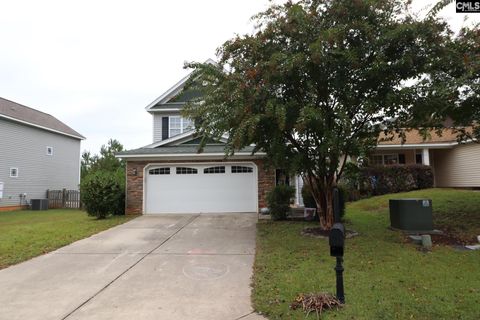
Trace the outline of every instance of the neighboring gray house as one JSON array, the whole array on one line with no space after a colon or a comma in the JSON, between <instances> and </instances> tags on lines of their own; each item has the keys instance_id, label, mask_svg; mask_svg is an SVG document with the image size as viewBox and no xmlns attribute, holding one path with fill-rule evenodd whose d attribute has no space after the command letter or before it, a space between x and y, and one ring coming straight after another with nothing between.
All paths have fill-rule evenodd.
<instances>
[{"instance_id":1,"label":"neighboring gray house","mask_svg":"<svg viewBox=\"0 0 480 320\"><path fill-rule=\"evenodd\" d=\"M77 190L80 179L80 143L85 137L52 116L42 112L5 99L0 98L0 210L6 210L20 208L28 204L31 199L40 198L45 198L47 189L70 189Z\"/></svg>"}]
</instances>

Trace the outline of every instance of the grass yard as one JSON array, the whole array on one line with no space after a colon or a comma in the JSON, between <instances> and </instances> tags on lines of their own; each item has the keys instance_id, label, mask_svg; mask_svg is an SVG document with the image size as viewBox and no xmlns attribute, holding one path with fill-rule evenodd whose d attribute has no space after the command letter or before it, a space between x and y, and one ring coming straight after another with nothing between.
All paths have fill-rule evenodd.
<instances>
[{"instance_id":1,"label":"grass yard","mask_svg":"<svg viewBox=\"0 0 480 320\"><path fill-rule=\"evenodd\" d=\"M69 209L57 209L45 211L16 211L0 212L0 269L29 259L36 256L49 252L83 238L89 237L94 234L130 220L132 217L120 216L115 216L102 220L90 217L84 211Z\"/></svg>"},{"instance_id":2,"label":"grass yard","mask_svg":"<svg viewBox=\"0 0 480 320\"><path fill-rule=\"evenodd\" d=\"M480 251L457 251L448 246L435 245L431 253L421 253L414 244L406 243L401 233L389 230L388 199L404 197L427 197L433 200L434 217L436 228L446 228L459 237L471 239L480 233L480 192L445 189L430 189L400 194L381 196L352 203L347 206L347 228L360 232L358 237L346 240L345 267L344 277L346 296L346 306L338 311L330 311L324 314L323 319L480 319ZM298 293L335 292L334 258L329 256L328 240L301 236L300 231L307 226L314 226L316 223L298 222L276 222L266 221L259 223L258 228L253 301L255 309L265 314L271 319L305 319L302 311L291 311L289 306ZM316 315L311 315L309 319L315 319Z\"/></svg>"}]
</instances>

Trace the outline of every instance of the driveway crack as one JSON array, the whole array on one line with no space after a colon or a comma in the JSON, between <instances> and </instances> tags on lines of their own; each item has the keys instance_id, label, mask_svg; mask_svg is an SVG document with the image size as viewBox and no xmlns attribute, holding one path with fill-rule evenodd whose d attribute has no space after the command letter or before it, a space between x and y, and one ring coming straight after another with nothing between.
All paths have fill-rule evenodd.
<instances>
[{"instance_id":1,"label":"driveway crack","mask_svg":"<svg viewBox=\"0 0 480 320\"><path fill-rule=\"evenodd\" d=\"M157 246L155 247L133 264L108 283L93 295L78 306L73 310L60 319L62 320L66 319L93 299L106 289L115 282L121 277L137 265L142 261L148 256L167 242L201 215L192 215L187 221L187 223L177 230Z\"/></svg>"}]
</instances>

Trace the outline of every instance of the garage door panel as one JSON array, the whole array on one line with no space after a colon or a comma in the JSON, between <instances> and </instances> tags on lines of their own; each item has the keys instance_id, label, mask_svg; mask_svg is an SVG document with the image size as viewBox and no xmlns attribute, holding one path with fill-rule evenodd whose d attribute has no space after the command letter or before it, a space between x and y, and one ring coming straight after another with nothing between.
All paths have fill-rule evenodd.
<instances>
[{"instance_id":1,"label":"garage door panel","mask_svg":"<svg viewBox=\"0 0 480 320\"><path fill-rule=\"evenodd\" d=\"M170 174L149 175L147 170L146 187L146 213L152 214L157 213L188 213L211 212L257 212L257 177L256 170L253 165L239 164L234 165L251 167L253 172L232 173L230 164L215 165L211 164L203 165L183 165L170 166ZM197 169L198 174L176 174L176 167ZM204 168L220 167L225 166L225 173L204 173ZM221 168L207 170L210 172L224 172ZM185 172L185 168L180 171Z\"/></svg>"}]
</instances>

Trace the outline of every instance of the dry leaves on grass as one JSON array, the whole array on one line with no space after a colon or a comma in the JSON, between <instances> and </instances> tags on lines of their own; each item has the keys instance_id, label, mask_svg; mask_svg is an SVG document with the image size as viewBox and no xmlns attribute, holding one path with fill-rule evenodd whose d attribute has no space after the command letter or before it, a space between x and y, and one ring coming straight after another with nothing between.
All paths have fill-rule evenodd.
<instances>
[{"instance_id":1,"label":"dry leaves on grass","mask_svg":"<svg viewBox=\"0 0 480 320\"><path fill-rule=\"evenodd\" d=\"M296 297L294 302L289 306L294 310L301 308L306 314L306 318L310 313L315 312L317 316L317 319L319 319L322 311L330 309L339 309L342 305L338 299L334 296L330 294L326 293L311 293L309 294L301 294Z\"/></svg>"}]
</instances>

